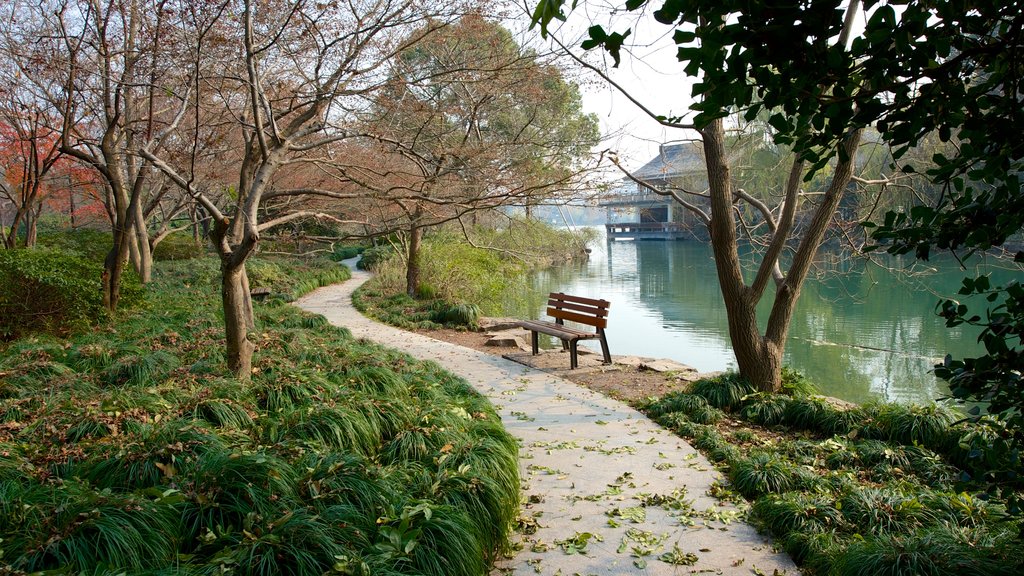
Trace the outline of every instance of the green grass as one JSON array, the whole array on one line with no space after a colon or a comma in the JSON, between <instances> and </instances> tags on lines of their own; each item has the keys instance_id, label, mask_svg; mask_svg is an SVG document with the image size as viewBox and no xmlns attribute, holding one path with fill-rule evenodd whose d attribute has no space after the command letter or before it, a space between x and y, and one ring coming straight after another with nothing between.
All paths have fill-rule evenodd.
<instances>
[{"instance_id":1,"label":"green grass","mask_svg":"<svg viewBox=\"0 0 1024 576\"><path fill-rule=\"evenodd\" d=\"M366 249L360 263L374 272L374 277L354 294L353 303L361 312L383 322L406 329L434 329L442 326L474 329L479 315L500 316L513 314L518 310L539 308L547 294L536 294L523 279L528 272L584 256L583 245L593 239L587 231L572 232L555 228L534 220L511 219L499 230L480 226L468 230L472 243L467 241L461 229L441 227L432 231L423 241L420 258L420 285L414 297L406 295L406 257L402 247L387 245Z\"/></svg>"},{"instance_id":2,"label":"green grass","mask_svg":"<svg viewBox=\"0 0 1024 576\"><path fill-rule=\"evenodd\" d=\"M673 393L640 406L650 417L687 439L721 467L730 480L731 488L751 501L750 518L792 556L806 575L886 574L904 576L923 574L947 575L1024 574L1023 518L1007 509L1015 494L1008 492L996 495L985 492L985 467L1012 468L1015 456L999 423L960 421L960 415L943 406L920 406L877 403L846 409L812 393L814 387L792 372L787 377L793 384L784 395L754 393L735 375L729 374L694 383L688 392ZM730 412L730 418L706 420L703 406L717 406Z\"/></svg>"},{"instance_id":3,"label":"green grass","mask_svg":"<svg viewBox=\"0 0 1024 576\"><path fill-rule=\"evenodd\" d=\"M0 572L175 574L389 574L480 575L504 549L519 507L518 448L486 400L464 382L431 364L351 338L348 332L282 303L318 286L348 277L346 268L306 261L255 260L250 268L276 296L256 305L258 347L251 382L229 377L222 348L216 263L208 258L160 263L144 309L125 314L100 328L65 339L38 337L14 341L0 353Z\"/></svg>"}]
</instances>

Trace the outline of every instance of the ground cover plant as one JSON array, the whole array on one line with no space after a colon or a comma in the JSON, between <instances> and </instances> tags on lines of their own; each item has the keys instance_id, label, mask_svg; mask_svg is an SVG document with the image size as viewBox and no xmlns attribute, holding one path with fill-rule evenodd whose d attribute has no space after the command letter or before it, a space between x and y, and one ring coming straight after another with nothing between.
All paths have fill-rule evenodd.
<instances>
[{"instance_id":1,"label":"ground cover plant","mask_svg":"<svg viewBox=\"0 0 1024 576\"><path fill-rule=\"evenodd\" d=\"M0 342L10 341L25 335L36 333L65 334L92 326L108 318L100 295L102 263L111 241L110 234L89 229L54 231L43 228L36 248L4 250L0 251L0 327ZM122 305L128 309L138 305L142 297L142 290L138 275L132 270L125 273L122 285Z\"/></svg>"},{"instance_id":2,"label":"ground cover plant","mask_svg":"<svg viewBox=\"0 0 1024 576\"><path fill-rule=\"evenodd\" d=\"M641 406L651 418L686 438L722 468L730 484L719 489L719 496L738 493L751 502L750 518L773 536L806 573L824 575L888 574L893 575L991 575L1024 573L1022 519L1008 507L1024 490L1023 484L1009 485L1000 494L987 491L986 473L1019 465L1004 448L1010 437L997 421L966 422L960 414L940 405L920 406L880 403L849 408L810 393L808 383L796 374L786 372L789 394L758 393L735 373L695 382L687 392L672 393Z\"/></svg>"},{"instance_id":3,"label":"ground cover plant","mask_svg":"<svg viewBox=\"0 0 1024 576\"><path fill-rule=\"evenodd\" d=\"M15 340L0 351L0 573L149 574L372 574L479 575L502 549L518 507L517 447L486 400L465 383L435 366L352 338L347 332L283 303L297 293L348 275L334 264L325 274L315 264L256 259L251 263L254 283L271 289L271 296L256 306L259 348L249 383L230 376L224 360L216 292L220 282L215 260L161 263L143 308L71 338L40 336Z\"/></svg>"}]
</instances>

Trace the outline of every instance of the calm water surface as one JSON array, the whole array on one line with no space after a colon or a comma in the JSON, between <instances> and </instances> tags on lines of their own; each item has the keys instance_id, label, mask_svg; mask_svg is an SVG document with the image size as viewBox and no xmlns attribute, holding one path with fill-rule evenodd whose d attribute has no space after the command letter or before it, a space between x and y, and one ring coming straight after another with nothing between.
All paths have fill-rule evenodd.
<instances>
[{"instance_id":1,"label":"calm water surface","mask_svg":"<svg viewBox=\"0 0 1024 576\"><path fill-rule=\"evenodd\" d=\"M931 262L914 268L922 274L896 274L870 262L827 255L822 258L817 274L806 282L793 319L784 362L809 376L827 394L858 403L878 399L907 402L925 402L945 395L946 386L929 372L948 351L955 356L982 352L972 328L949 328L933 313L937 297L954 295L965 273L952 261ZM736 368L710 246L697 242L611 242L596 241L589 262L548 270L534 276L534 287L538 293L557 291L611 300L608 337L612 354L671 358L706 372ZM990 267L996 282L1020 276L1020 272ZM893 267L903 268L914 263L912 258L890 260ZM769 307L761 307L761 319L767 318Z\"/></svg>"}]
</instances>

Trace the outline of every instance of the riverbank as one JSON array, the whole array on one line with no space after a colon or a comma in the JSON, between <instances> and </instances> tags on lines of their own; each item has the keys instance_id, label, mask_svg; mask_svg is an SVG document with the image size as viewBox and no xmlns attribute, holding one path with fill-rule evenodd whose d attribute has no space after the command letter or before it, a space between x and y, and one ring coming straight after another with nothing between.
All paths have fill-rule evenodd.
<instances>
[{"instance_id":1,"label":"riverbank","mask_svg":"<svg viewBox=\"0 0 1024 576\"><path fill-rule=\"evenodd\" d=\"M599 355L586 351L581 346L581 369L569 370L568 353L552 350L541 353L555 357L540 367L572 382L613 398L634 405L652 397L659 397L669 393L685 390L689 384L709 374L700 374L694 369L672 361L665 362L661 367L636 357L629 357L625 362L621 356L612 355L615 362L612 366L602 366ZM415 332L434 339L462 346L488 354L500 357L514 356L514 360L529 366L537 367L537 362L530 362L528 349L512 343L488 344L492 339L486 332L446 329L416 330Z\"/></svg>"}]
</instances>

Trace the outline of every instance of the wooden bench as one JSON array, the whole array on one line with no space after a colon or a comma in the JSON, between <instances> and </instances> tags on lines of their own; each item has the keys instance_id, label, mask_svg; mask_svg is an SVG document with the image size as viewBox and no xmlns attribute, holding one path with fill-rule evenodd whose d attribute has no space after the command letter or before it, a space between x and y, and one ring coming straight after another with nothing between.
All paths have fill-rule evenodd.
<instances>
[{"instance_id":1,"label":"wooden bench","mask_svg":"<svg viewBox=\"0 0 1024 576\"><path fill-rule=\"evenodd\" d=\"M586 298L559 293L549 293L547 315L554 318L554 322L539 320L519 321L519 326L531 331L532 354L539 354L538 334L542 333L559 338L562 342L563 349L569 349L571 369L578 368L578 344L579 340L600 339L605 364L611 364L611 358L605 332L610 301ZM565 321L591 326L595 328L593 332L566 326Z\"/></svg>"}]
</instances>

